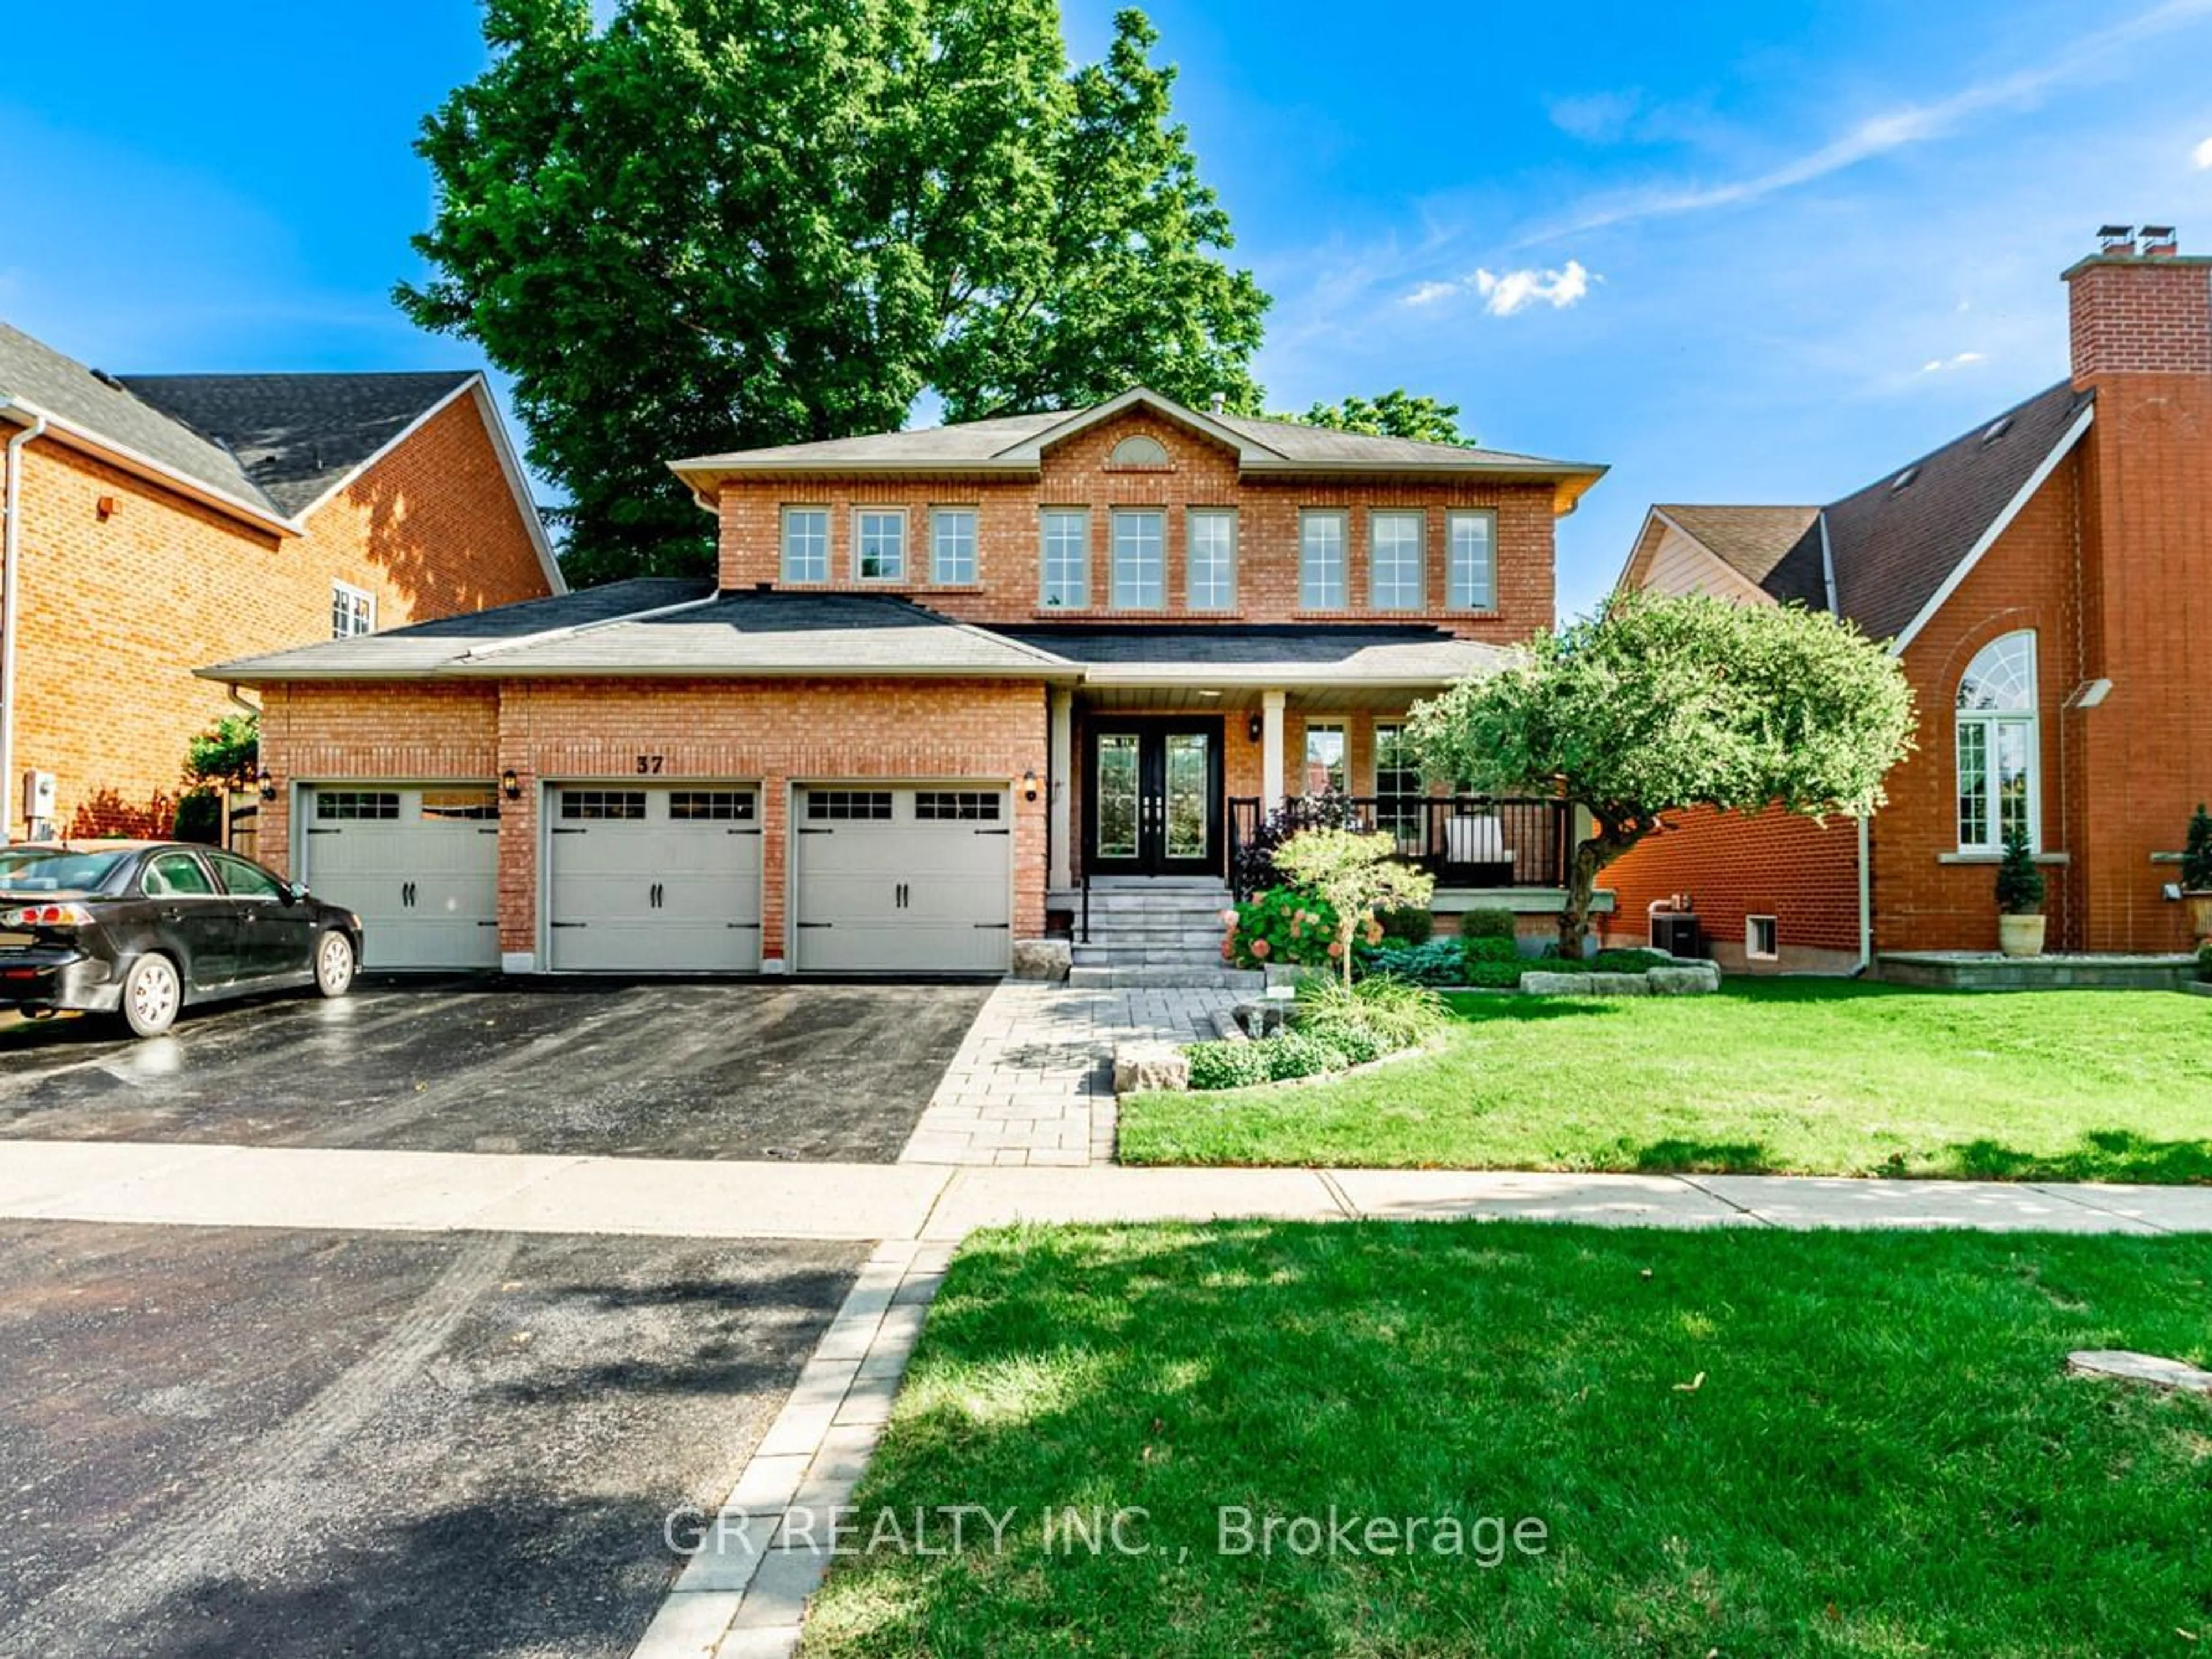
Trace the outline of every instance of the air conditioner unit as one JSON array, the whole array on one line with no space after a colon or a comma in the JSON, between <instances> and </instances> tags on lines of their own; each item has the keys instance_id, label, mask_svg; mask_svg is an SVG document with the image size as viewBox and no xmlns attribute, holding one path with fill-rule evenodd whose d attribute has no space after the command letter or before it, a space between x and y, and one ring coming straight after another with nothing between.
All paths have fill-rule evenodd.
<instances>
[{"instance_id":1,"label":"air conditioner unit","mask_svg":"<svg viewBox=\"0 0 2212 1659\"><path fill-rule=\"evenodd\" d=\"M1700 920L1696 914L1686 912L1656 912L1650 916L1650 948L1680 957L1694 958L1701 957Z\"/></svg>"}]
</instances>

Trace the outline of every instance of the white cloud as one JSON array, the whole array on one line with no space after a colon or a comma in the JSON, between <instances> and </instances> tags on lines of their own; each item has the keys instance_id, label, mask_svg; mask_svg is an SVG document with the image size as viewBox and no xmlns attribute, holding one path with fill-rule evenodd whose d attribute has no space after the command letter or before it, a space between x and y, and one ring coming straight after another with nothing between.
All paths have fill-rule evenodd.
<instances>
[{"instance_id":1,"label":"white cloud","mask_svg":"<svg viewBox=\"0 0 2212 1659\"><path fill-rule=\"evenodd\" d=\"M1422 306L1430 304L1460 291L1460 283L1437 281L1424 281L1404 296L1404 303L1409 306Z\"/></svg>"},{"instance_id":2,"label":"white cloud","mask_svg":"<svg viewBox=\"0 0 2212 1659\"><path fill-rule=\"evenodd\" d=\"M1972 85L1931 102L1907 106L1865 120L1846 133L1794 160L1751 177L1712 185L1665 186L1591 201L1583 210L1523 239L1522 246L1626 222L1747 204L1810 182L1906 146L1946 136L1971 118L1995 109L2029 106L2045 91L2088 73L2121 48L2212 14L2212 0L2166 0L2131 19L2078 38L2062 52L2039 64ZM2212 167L2207 156L2212 138L2195 153L2199 167Z\"/></svg>"},{"instance_id":3,"label":"white cloud","mask_svg":"<svg viewBox=\"0 0 2212 1659\"><path fill-rule=\"evenodd\" d=\"M1919 372L1923 374L1946 372L1978 364L1987 361L1985 354L1966 349L1947 358L1932 359L1924 363Z\"/></svg>"},{"instance_id":4,"label":"white cloud","mask_svg":"<svg viewBox=\"0 0 2212 1659\"><path fill-rule=\"evenodd\" d=\"M1589 293L1590 275L1578 261L1570 258L1561 270L1524 268L1497 275L1486 269L1478 270L1472 279L1473 288L1485 299L1485 307L1492 316L1510 316L1532 304L1543 303L1559 310L1577 303Z\"/></svg>"},{"instance_id":5,"label":"white cloud","mask_svg":"<svg viewBox=\"0 0 2212 1659\"><path fill-rule=\"evenodd\" d=\"M2196 146L2191 153L2191 160L2195 167L2200 170L2212 170L2212 137L2209 137Z\"/></svg>"},{"instance_id":6,"label":"white cloud","mask_svg":"<svg viewBox=\"0 0 2212 1659\"><path fill-rule=\"evenodd\" d=\"M1613 143L1626 137L1630 121L1638 112L1642 101L1640 94L1632 91L1597 93L1552 100L1547 106L1548 117L1556 127L1572 137L1594 143Z\"/></svg>"}]
</instances>

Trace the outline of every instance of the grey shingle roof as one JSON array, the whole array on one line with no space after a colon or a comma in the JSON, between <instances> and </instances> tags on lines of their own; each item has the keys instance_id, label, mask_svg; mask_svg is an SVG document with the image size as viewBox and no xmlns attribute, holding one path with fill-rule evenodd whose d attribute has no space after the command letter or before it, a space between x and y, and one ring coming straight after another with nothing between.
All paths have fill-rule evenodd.
<instances>
[{"instance_id":1,"label":"grey shingle roof","mask_svg":"<svg viewBox=\"0 0 2212 1659\"><path fill-rule=\"evenodd\" d=\"M1091 678L1190 678L1280 675L1326 670L1330 681L1413 682L1442 681L1493 671L1514 653L1504 647L1456 638L1433 627L1381 625L1090 627L1053 625L1006 630L1012 637L1084 665Z\"/></svg>"},{"instance_id":2,"label":"grey shingle roof","mask_svg":"<svg viewBox=\"0 0 2212 1659\"><path fill-rule=\"evenodd\" d=\"M1720 506L1668 503L1656 507L1733 569L1753 583L1762 583L1815 522L1820 509L1816 506Z\"/></svg>"},{"instance_id":3,"label":"grey shingle roof","mask_svg":"<svg viewBox=\"0 0 2212 1659\"><path fill-rule=\"evenodd\" d=\"M434 623L248 659L201 671L207 678L246 683L324 678L570 676L958 675L1073 678L1074 667L1050 652L943 616L895 595L716 592L710 580L639 579Z\"/></svg>"},{"instance_id":4,"label":"grey shingle roof","mask_svg":"<svg viewBox=\"0 0 2212 1659\"><path fill-rule=\"evenodd\" d=\"M143 402L226 450L265 495L289 515L311 505L434 407L477 378L472 370L408 373L125 375L122 383Z\"/></svg>"},{"instance_id":5,"label":"grey shingle roof","mask_svg":"<svg viewBox=\"0 0 2212 1659\"><path fill-rule=\"evenodd\" d=\"M21 399L88 434L134 453L196 485L270 517L283 517L284 510L259 487L235 457L210 438L182 424L123 386L102 379L88 368L0 322L0 397Z\"/></svg>"}]
</instances>

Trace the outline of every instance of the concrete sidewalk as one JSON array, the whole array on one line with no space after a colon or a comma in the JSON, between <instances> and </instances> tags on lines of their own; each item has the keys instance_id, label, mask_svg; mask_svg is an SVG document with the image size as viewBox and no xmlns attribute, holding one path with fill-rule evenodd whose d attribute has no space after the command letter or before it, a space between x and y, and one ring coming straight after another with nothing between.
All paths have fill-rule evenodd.
<instances>
[{"instance_id":1,"label":"concrete sidewalk","mask_svg":"<svg viewBox=\"0 0 2212 1659\"><path fill-rule=\"evenodd\" d=\"M1504 1171L1012 1168L727 1162L110 1142L9 1140L0 1151L0 1218L416 1231L479 1231L688 1237L956 1242L975 1228L1014 1222L1521 1218L1650 1226L1907 1227L2136 1234L2212 1231L2212 1188L1878 1180L1776 1176L1592 1175Z\"/></svg>"}]
</instances>

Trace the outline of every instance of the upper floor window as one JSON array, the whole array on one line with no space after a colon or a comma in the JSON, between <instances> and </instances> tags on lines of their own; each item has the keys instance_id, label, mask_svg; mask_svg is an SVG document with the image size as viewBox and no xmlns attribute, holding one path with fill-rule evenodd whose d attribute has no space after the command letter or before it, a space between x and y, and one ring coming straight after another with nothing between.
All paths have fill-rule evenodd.
<instances>
[{"instance_id":1,"label":"upper floor window","mask_svg":"<svg viewBox=\"0 0 2212 1659\"><path fill-rule=\"evenodd\" d=\"M977 512L971 508L937 508L932 514L932 580L939 584L972 584L976 580Z\"/></svg>"},{"instance_id":2,"label":"upper floor window","mask_svg":"<svg viewBox=\"0 0 2212 1659\"><path fill-rule=\"evenodd\" d=\"M373 633L375 626L376 600L374 594L343 582L332 581L331 616L332 639L344 639Z\"/></svg>"},{"instance_id":3,"label":"upper floor window","mask_svg":"<svg viewBox=\"0 0 2212 1659\"><path fill-rule=\"evenodd\" d=\"M1088 556L1089 536L1088 513L1082 509L1047 509L1041 514L1041 605L1047 608L1081 608L1089 605Z\"/></svg>"},{"instance_id":4,"label":"upper floor window","mask_svg":"<svg viewBox=\"0 0 2212 1659\"><path fill-rule=\"evenodd\" d=\"M1164 447L1157 439L1143 434L1132 434L1117 443L1111 453L1109 465L1115 468L1161 470L1170 466L1170 457Z\"/></svg>"},{"instance_id":5,"label":"upper floor window","mask_svg":"<svg viewBox=\"0 0 2212 1659\"><path fill-rule=\"evenodd\" d=\"M1236 566L1237 515L1234 509L1191 509L1187 522L1187 606L1193 611L1232 611L1236 605Z\"/></svg>"},{"instance_id":6,"label":"upper floor window","mask_svg":"<svg viewBox=\"0 0 2212 1659\"><path fill-rule=\"evenodd\" d=\"M826 508L785 507L782 514L781 577L787 583L825 583L829 579L829 512Z\"/></svg>"},{"instance_id":7,"label":"upper floor window","mask_svg":"<svg viewBox=\"0 0 2212 1659\"><path fill-rule=\"evenodd\" d=\"M902 509L862 509L855 510L854 558L856 578L862 580L901 580L906 574L905 542L906 516Z\"/></svg>"},{"instance_id":8,"label":"upper floor window","mask_svg":"<svg viewBox=\"0 0 2212 1659\"><path fill-rule=\"evenodd\" d=\"M1447 608L1457 610L1491 611L1496 609L1496 513L1491 509L1454 511L1448 515L1448 545Z\"/></svg>"},{"instance_id":9,"label":"upper floor window","mask_svg":"<svg viewBox=\"0 0 2212 1659\"><path fill-rule=\"evenodd\" d=\"M1341 610L1347 605L1346 553L1346 516L1337 511L1307 511L1300 516L1300 605L1304 610Z\"/></svg>"},{"instance_id":10,"label":"upper floor window","mask_svg":"<svg viewBox=\"0 0 2212 1659\"><path fill-rule=\"evenodd\" d=\"M1419 511L1376 511L1370 517L1370 555L1372 607L1378 611L1417 611L1424 606L1425 514Z\"/></svg>"},{"instance_id":11,"label":"upper floor window","mask_svg":"<svg viewBox=\"0 0 2212 1659\"><path fill-rule=\"evenodd\" d=\"M2033 849L2039 845L2035 636L2027 629L1995 639L1975 655L1960 682L1955 708L1959 843L1962 852L1996 853L2014 831L2022 834Z\"/></svg>"},{"instance_id":12,"label":"upper floor window","mask_svg":"<svg viewBox=\"0 0 2212 1659\"><path fill-rule=\"evenodd\" d=\"M1111 605L1117 609L1161 609L1164 603L1164 514L1157 510L1117 510L1111 514L1112 538Z\"/></svg>"}]
</instances>

